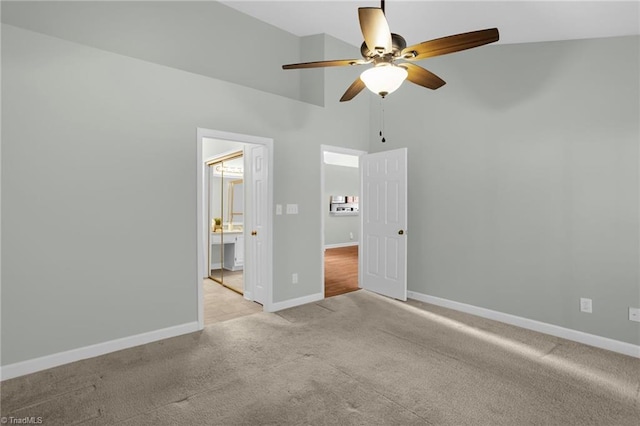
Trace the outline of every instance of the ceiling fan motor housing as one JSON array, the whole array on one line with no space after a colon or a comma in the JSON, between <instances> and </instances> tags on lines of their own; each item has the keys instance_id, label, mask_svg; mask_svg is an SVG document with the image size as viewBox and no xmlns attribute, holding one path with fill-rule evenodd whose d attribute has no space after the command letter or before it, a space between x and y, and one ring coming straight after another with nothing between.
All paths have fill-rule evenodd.
<instances>
[{"instance_id":1,"label":"ceiling fan motor housing","mask_svg":"<svg viewBox=\"0 0 640 426\"><path fill-rule=\"evenodd\" d=\"M401 36L399 34L391 33L392 43L392 52L384 56L390 55L393 59L399 57L402 50L406 48L407 44L405 39ZM377 52L372 52L367 46L366 42L363 42L360 49L361 50L361 54L365 59L369 60L381 55Z\"/></svg>"}]
</instances>

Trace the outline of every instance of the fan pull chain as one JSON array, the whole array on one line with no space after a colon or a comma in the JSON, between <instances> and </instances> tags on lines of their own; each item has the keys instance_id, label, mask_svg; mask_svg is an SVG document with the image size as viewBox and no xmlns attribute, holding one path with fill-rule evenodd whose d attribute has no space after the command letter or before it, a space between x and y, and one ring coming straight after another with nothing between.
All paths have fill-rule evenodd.
<instances>
[{"instance_id":1,"label":"fan pull chain","mask_svg":"<svg viewBox=\"0 0 640 426\"><path fill-rule=\"evenodd\" d=\"M384 109L383 98L380 98L381 116L381 129L379 132L379 136L381 136L381 142L385 144L386 140L384 136Z\"/></svg>"}]
</instances>

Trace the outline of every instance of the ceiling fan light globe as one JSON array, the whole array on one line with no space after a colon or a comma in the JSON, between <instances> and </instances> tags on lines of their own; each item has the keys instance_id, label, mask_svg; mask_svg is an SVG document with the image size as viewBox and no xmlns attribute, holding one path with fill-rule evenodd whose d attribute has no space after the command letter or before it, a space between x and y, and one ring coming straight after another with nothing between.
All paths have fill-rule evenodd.
<instances>
[{"instance_id":1,"label":"ceiling fan light globe","mask_svg":"<svg viewBox=\"0 0 640 426\"><path fill-rule=\"evenodd\" d=\"M373 67L366 70L361 74L360 78L365 84L370 91L383 97L390 93L391 93L398 89L407 77L408 73L405 68L396 66L391 64L385 64Z\"/></svg>"}]
</instances>

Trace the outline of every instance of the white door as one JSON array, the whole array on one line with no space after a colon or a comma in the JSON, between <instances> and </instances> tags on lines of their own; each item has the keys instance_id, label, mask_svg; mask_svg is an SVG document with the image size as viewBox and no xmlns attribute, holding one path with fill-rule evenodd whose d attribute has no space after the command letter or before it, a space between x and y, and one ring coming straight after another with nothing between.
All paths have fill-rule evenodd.
<instances>
[{"instance_id":1,"label":"white door","mask_svg":"<svg viewBox=\"0 0 640 426\"><path fill-rule=\"evenodd\" d=\"M362 288L406 302L407 296L406 262L407 240L407 148L360 156L362 190L361 192L362 238L361 253L360 257L361 283Z\"/></svg>"},{"instance_id":2,"label":"white door","mask_svg":"<svg viewBox=\"0 0 640 426\"><path fill-rule=\"evenodd\" d=\"M267 203L266 197L268 172L267 167L267 148L262 145L253 145L247 148L250 171L251 184L247 188L248 192L247 197L250 204L251 214L247 217L246 248L247 260L245 270L245 280L247 280L248 288L252 289L252 299L264 305L267 299L266 289L268 248L266 244L267 228L267 213L266 209Z\"/></svg>"}]
</instances>

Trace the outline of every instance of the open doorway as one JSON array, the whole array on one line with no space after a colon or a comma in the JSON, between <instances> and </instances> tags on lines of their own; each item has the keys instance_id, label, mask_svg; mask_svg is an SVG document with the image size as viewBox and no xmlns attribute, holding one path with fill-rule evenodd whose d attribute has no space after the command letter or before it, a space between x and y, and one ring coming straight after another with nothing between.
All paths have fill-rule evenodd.
<instances>
[{"instance_id":1,"label":"open doorway","mask_svg":"<svg viewBox=\"0 0 640 426\"><path fill-rule=\"evenodd\" d=\"M359 206L360 196L360 180L359 157L366 152L324 145L321 148L321 177L322 215L322 249L324 297L330 297L358 290L360 286L358 266L360 233L361 225Z\"/></svg>"},{"instance_id":2,"label":"open doorway","mask_svg":"<svg viewBox=\"0 0 640 426\"><path fill-rule=\"evenodd\" d=\"M271 139L198 128L197 175L197 220L198 322L201 329L205 324L205 305L210 306L213 299L226 305L214 304L218 310L230 310L228 303L239 298L239 310L250 313L256 309L269 311L272 305L272 205L273 183L270 171L273 160L273 143ZM206 312L206 318L220 317L223 312ZM207 288L205 293L205 285L215 285L217 288Z\"/></svg>"}]
</instances>

